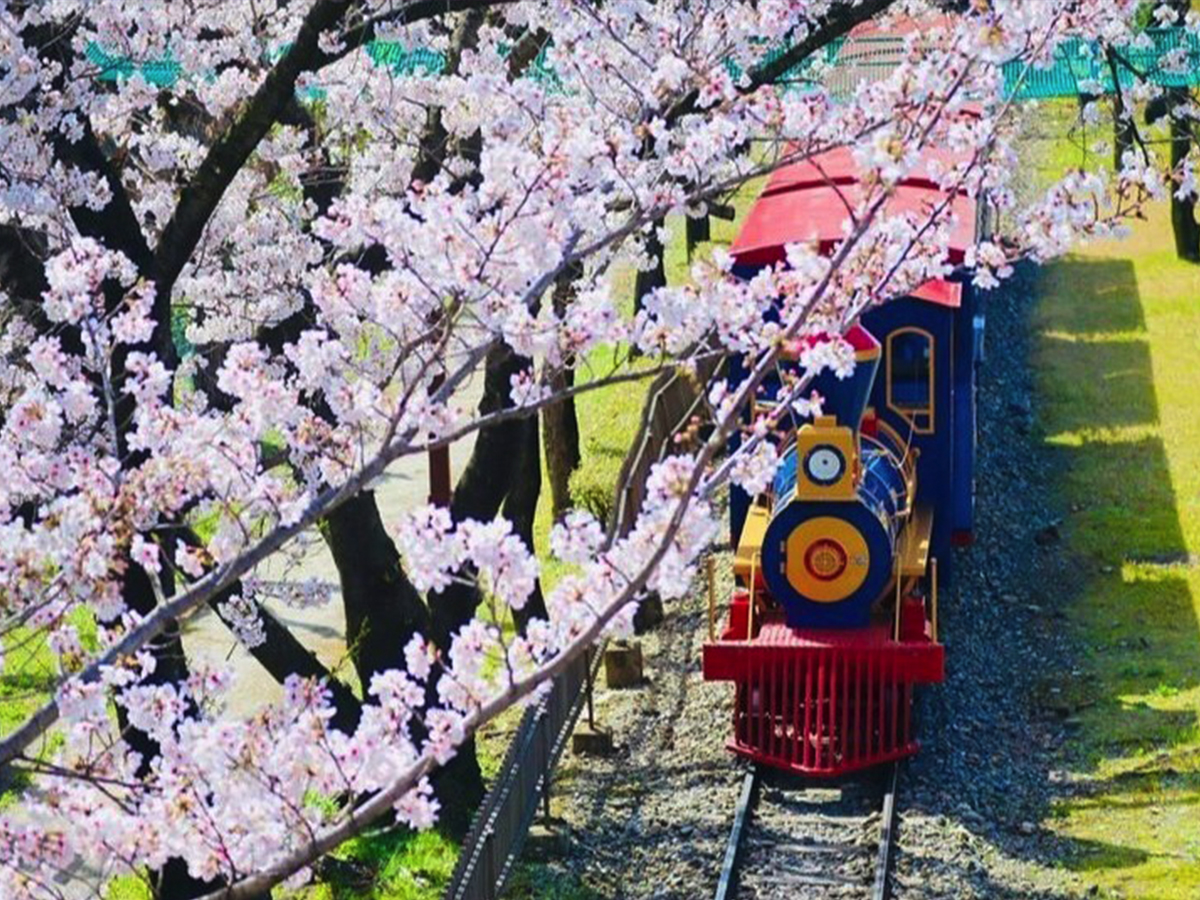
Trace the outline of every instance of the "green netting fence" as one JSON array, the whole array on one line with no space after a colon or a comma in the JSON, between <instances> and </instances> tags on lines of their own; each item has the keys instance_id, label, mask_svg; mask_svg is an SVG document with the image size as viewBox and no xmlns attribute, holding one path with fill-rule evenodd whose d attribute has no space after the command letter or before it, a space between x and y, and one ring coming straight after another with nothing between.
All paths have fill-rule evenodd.
<instances>
[{"instance_id":1,"label":"green netting fence","mask_svg":"<svg viewBox=\"0 0 1200 900\"><path fill-rule=\"evenodd\" d=\"M1076 39L1065 40L1056 51L1053 65L1045 68L1027 67L1021 63L1011 63L1003 67L1007 92L1018 99L1036 99L1073 96L1111 94L1118 83L1125 90L1141 79L1166 88L1187 88L1200 84L1200 38L1183 28L1146 29L1138 44L1114 49L1111 57L1095 43Z\"/></svg>"},{"instance_id":2,"label":"green netting fence","mask_svg":"<svg viewBox=\"0 0 1200 900\"><path fill-rule=\"evenodd\" d=\"M1115 49L1110 56L1095 42L1069 38L1058 47L1051 65L1038 67L1015 61L1002 66L1007 95L1022 100L1112 94L1115 83L1126 89L1141 79L1166 88L1187 88L1200 84L1200 38L1183 28L1146 29L1135 44ZM904 40L885 36L838 39L786 71L779 82L799 86L823 84L836 96L847 96L859 83L882 79L904 56ZM139 72L148 83L162 87L172 86L181 76L181 66L168 54L160 59L141 62L106 52L94 43L87 48L87 59L98 68L97 79L109 81L124 80ZM404 76L435 76L445 70L445 58L440 52L422 47L409 48L395 41L369 43L365 49L374 62ZM530 76L556 88L559 83L543 48L530 67ZM763 63L772 62L788 51L789 44L781 44L764 52ZM742 70L730 61L728 68L736 78Z\"/></svg>"},{"instance_id":3,"label":"green netting fence","mask_svg":"<svg viewBox=\"0 0 1200 900\"><path fill-rule=\"evenodd\" d=\"M1135 44L1113 49L1111 56L1096 42L1070 38L1059 45L1050 65L1038 66L1015 60L1002 66L1006 96L1020 100L1031 100L1112 94L1116 83L1126 90L1141 79L1165 88L1188 88L1200 84L1200 39L1182 27L1144 30ZM819 80L836 96L847 96L861 82L883 79L906 55L903 38L880 36L842 39L823 49L820 60L810 58L788 72L782 80L801 82ZM769 60L782 54L787 48L782 47L765 56Z\"/></svg>"},{"instance_id":4,"label":"green netting fence","mask_svg":"<svg viewBox=\"0 0 1200 900\"><path fill-rule=\"evenodd\" d=\"M139 73L148 83L161 87L170 87L182 76L182 68L169 53L162 58L138 63L129 57L108 53L95 42L86 48L86 58L99 70L95 77L102 81L122 81ZM367 44L365 50L375 64L388 67L396 74L402 76L434 76L443 73L446 63L444 55L436 50L423 47L409 48L394 41L375 41ZM547 63L547 50L543 48L528 67L529 77L554 85L558 84L557 76ZM512 48L503 45L498 49L502 57L506 57ZM287 48L282 46L274 55L282 54Z\"/></svg>"}]
</instances>

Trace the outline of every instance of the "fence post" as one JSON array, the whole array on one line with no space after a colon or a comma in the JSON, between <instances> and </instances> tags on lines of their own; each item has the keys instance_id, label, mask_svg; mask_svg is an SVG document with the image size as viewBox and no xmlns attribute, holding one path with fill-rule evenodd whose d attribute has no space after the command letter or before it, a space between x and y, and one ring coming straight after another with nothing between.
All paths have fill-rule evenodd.
<instances>
[{"instance_id":1,"label":"fence post","mask_svg":"<svg viewBox=\"0 0 1200 900\"><path fill-rule=\"evenodd\" d=\"M550 819L550 797L552 769L549 722L546 717L541 720L541 740L543 752L543 773L542 777L543 797L543 819L548 823ZM560 687L557 682L553 688ZM553 693L549 699L553 700Z\"/></svg>"},{"instance_id":2,"label":"fence post","mask_svg":"<svg viewBox=\"0 0 1200 900\"><path fill-rule=\"evenodd\" d=\"M495 900L496 865L495 852L494 830L489 826L485 839L485 860L484 871L485 875L484 894L485 900Z\"/></svg>"},{"instance_id":3,"label":"fence post","mask_svg":"<svg viewBox=\"0 0 1200 900\"><path fill-rule=\"evenodd\" d=\"M592 656L593 652L592 648L588 647L585 652L585 666L586 700L588 723L589 729L594 732L595 730L593 696Z\"/></svg>"}]
</instances>

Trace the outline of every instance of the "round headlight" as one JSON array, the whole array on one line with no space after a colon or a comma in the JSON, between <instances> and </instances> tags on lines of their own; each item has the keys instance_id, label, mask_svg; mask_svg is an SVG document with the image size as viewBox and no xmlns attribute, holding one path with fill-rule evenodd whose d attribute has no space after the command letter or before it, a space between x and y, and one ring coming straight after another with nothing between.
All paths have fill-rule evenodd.
<instances>
[{"instance_id":1,"label":"round headlight","mask_svg":"<svg viewBox=\"0 0 1200 900\"><path fill-rule=\"evenodd\" d=\"M809 451L805 459L805 471L811 480L820 485L830 485L836 483L844 473L845 467L845 460L842 454L837 448L830 445L818 445Z\"/></svg>"}]
</instances>

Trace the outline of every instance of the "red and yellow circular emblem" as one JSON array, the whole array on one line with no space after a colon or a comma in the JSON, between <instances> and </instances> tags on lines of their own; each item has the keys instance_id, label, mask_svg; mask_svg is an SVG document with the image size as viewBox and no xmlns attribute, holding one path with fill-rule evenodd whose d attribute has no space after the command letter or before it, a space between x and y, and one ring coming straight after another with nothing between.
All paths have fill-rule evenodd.
<instances>
[{"instance_id":1,"label":"red and yellow circular emblem","mask_svg":"<svg viewBox=\"0 0 1200 900\"><path fill-rule=\"evenodd\" d=\"M822 581L830 581L837 578L845 571L848 561L847 553L844 547L835 540L824 538L818 540L811 544L805 554L805 565L811 575Z\"/></svg>"},{"instance_id":2,"label":"red and yellow circular emblem","mask_svg":"<svg viewBox=\"0 0 1200 900\"><path fill-rule=\"evenodd\" d=\"M842 519L830 516L818 516L803 522L792 531L785 541L786 560L784 570L788 581L796 591L809 600L822 603L840 602L853 595L866 580L870 567L870 555L865 538L853 524Z\"/></svg>"}]
</instances>

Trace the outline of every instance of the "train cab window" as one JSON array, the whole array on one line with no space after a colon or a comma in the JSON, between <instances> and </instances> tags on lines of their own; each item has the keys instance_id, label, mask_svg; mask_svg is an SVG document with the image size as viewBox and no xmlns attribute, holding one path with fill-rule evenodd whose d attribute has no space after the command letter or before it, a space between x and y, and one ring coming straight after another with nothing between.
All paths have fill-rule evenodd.
<instances>
[{"instance_id":1,"label":"train cab window","mask_svg":"<svg viewBox=\"0 0 1200 900\"><path fill-rule=\"evenodd\" d=\"M928 332L913 328L903 328L891 333L887 339L887 401L890 408L911 423L916 433L931 433L934 429L934 339Z\"/></svg>"}]
</instances>

